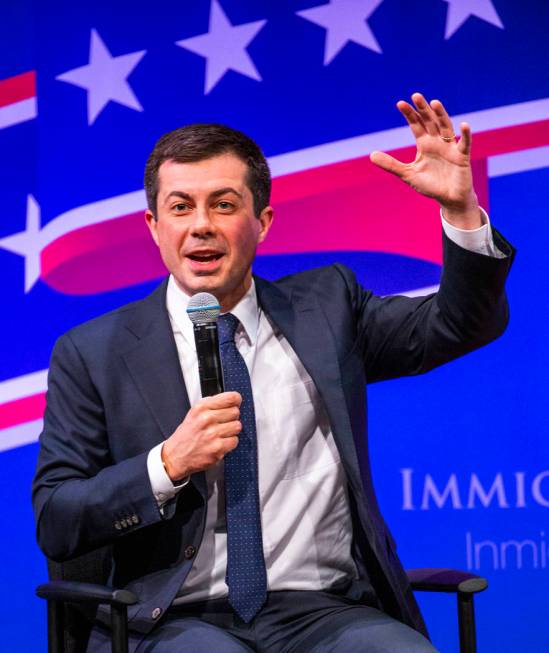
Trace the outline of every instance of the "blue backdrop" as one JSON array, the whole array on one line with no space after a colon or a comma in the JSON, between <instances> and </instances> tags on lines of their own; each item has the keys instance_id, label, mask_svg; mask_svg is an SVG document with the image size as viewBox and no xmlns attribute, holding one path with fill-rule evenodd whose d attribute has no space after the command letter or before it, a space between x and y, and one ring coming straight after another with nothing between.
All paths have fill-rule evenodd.
<instances>
[{"instance_id":1,"label":"blue backdrop","mask_svg":"<svg viewBox=\"0 0 549 653\"><path fill-rule=\"evenodd\" d=\"M443 100L452 115L467 116L473 128L476 184L493 222L519 250L508 285L512 318L506 334L494 344L420 378L398 380L370 387L371 451L380 504L399 544L399 552L406 566L456 566L483 574L491 588L476 601L480 652L548 651L547 600L549 593L549 443L544 380L549 363L546 341L549 219L549 63L547 53L549 4L533 0L425 0L413 3L396 0L256 0L205 0L152 3L137 2L51 3L16 0L2 3L0 27L0 129L2 196L0 246L3 310L0 325L0 481L3 490L0 588L1 651L45 651L45 607L34 596L34 586L47 578L44 560L36 545L30 499L48 362L55 338L71 326L145 294L157 284L161 272L142 225L142 170L147 156L159 134L188 122L219 121L247 131L262 145L275 174L274 201L279 217L272 243L261 250L255 271L269 278L336 259L353 267L364 284L380 293L417 292L437 285L440 260L437 208L380 179L367 165L368 152L379 148L409 157L411 141L393 104L417 90ZM458 651L454 599L428 596L420 599L435 644L444 652ZM363 180L370 204L363 206L357 186Z\"/></svg>"}]
</instances>

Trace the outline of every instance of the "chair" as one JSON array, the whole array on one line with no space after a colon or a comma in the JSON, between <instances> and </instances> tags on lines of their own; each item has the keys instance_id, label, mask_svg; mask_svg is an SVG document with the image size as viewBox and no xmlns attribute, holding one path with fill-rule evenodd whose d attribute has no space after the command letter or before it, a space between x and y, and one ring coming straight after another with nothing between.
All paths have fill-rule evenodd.
<instances>
[{"instance_id":1,"label":"chair","mask_svg":"<svg viewBox=\"0 0 549 653\"><path fill-rule=\"evenodd\" d=\"M110 572L111 562L110 547L106 547L62 564L48 562L50 582L40 585L35 593L48 602L48 653L85 653L92 622L97 606L104 604L111 606L112 653L128 653L127 607L138 602L138 598L131 592L124 590L114 590L105 585ZM457 598L460 653L476 653L476 634L473 596L487 588L487 579L465 572L451 569L426 568L407 571L413 591L456 593Z\"/></svg>"}]
</instances>

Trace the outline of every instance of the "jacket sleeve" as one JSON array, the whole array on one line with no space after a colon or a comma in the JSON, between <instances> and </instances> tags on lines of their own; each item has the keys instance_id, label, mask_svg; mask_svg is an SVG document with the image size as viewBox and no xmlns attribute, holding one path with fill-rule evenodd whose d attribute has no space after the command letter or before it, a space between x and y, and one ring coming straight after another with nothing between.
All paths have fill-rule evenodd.
<instances>
[{"instance_id":1,"label":"jacket sleeve","mask_svg":"<svg viewBox=\"0 0 549 653\"><path fill-rule=\"evenodd\" d=\"M139 453L115 464L111 457L108 432L102 400L92 381L86 365L70 335L66 334L59 339L53 351L48 379L47 406L45 413L37 469L32 489L38 542L45 554L53 560L62 561L112 542L118 538L162 519L150 485L147 468L147 452Z\"/></svg>"},{"instance_id":2,"label":"jacket sleeve","mask_svg":"<svg viewBox=\"0 0 549 653\"><path fill-rule=\"evenodd\" d=\"M354 279L346 279L353 312L357 327L355 344L361 351L368 383L409 375L420 374L476 349L493 340L503 333L509 319L508 306L504 288L505 280L513 260L515 251L499 233L493 230L496 246L505 254L505 258L495 258L463 249L443 235L444 262L439 291L428 296L411 298L403 296L379 297L363 289Z\"/></svg>"}]
</instances>

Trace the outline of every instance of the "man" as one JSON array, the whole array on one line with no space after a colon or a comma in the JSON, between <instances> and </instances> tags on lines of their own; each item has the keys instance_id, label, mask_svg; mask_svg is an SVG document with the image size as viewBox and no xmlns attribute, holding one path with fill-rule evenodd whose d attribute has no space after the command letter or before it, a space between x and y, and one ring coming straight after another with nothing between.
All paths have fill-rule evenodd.
<instances>
[{"instance_id":1,"label":"man","mask_svg":"<svg viewBox=\"0 0 549 653\"><path fill-rule=\"evenodd\" d=\"M471 132L463 122L458 142L443 104L414 93L413 104L397 103L417 139L415 162L407 165L376 151L370 159L440 204L443 213L445 263L439 293L426 298L378 298L358 286L351 271L338 265L305 272L272 284L251 275L256 246L267 237L273 218L268 167L257 145L242 133L217 125L195 125L166 134L157 144L146 165L147 223L171 276L153 295L73 330L58 340L51 362L47 407L34 493L39 542L47 556L61 561L107 544L113 544L113 585L133 590L141 600L130 614L131 651L249 651L290 652L357 651L432 652L422 621L375 499L367 460L364 385L368 382L423 372L489 342L503 331L508 316L503 287L513 250L488 224L474 194L470 163ZM220 334L226 393L201 399L191 324L185 313L190 295L206 290L221 304ZM108 632L99 622L92 634L89 651L108 650Z\"/></svg>"}]
</instances>

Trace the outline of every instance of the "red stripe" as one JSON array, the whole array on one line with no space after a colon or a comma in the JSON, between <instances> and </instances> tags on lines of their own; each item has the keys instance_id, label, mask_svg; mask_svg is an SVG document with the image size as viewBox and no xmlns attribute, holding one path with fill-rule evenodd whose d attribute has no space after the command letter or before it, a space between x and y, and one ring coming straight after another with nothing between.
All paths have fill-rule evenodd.
<instances>
[{"instance_id":1,"label":"red stripe","mask_svg":"<svg viewBox=\"0 0 549 653\"><path fill-rule=\"evenodd\" d=\"M544 146L549 144L549 119L530 123L490 130L473 134L472 156L474 160L486 157Z\"/></svg>"},{"instance_id":2,"label":"red stripe","mask_svg":"<svg viewBox=\"0 0 549 653\"><path fill-rule=\"evenodd\" d=\"M20 75L2 80L0 82L0 106L5 106L36 96L36 76L35 71L30 71Z\"/></svg>"},{"instance_id":3,"label":"red stripe","mask_svg":"<svg viewBox=\"0 0 549 653\"><path fill-rule=\"evenodd\" d=\"M442 260L439 211L436 203L405 186L400 179L381 170L363 158L317 169L275 180L273 188L276 222L268 237L258 250L260 254L298 253L312 251L351 251L366 250L404 255L440 264ZM485 159L472 162L476 189L481 205L489 211L488 182ZM410 161L412 148L406 154L398 153L399 158Z\"/></svg>"},{"instance_id":4,"label":"red stripe","mask_svg":"<svg viewBox=\"0 0 549 653\"><path fill-rule=\"evenodd\" d=\"M0 429L4 429L13 426L42 418L46 404L45 399L45 393L41 393L6 403L0 405Z\"/></svg>"},{"instance_id":5,"label":"red stripe","mask_svg":"<svg viewBox=\"0 0 549 653\"><path fill-rule=\"evenodd\" d=\"M45 247L41 254L41 278L51 287L61 292L74 295L91 294L108 291L159 278L167 274L158 250L149 233L144 220L144 210L136 213L92 225L69 232Z\"/></svg>"}]
</instances>

